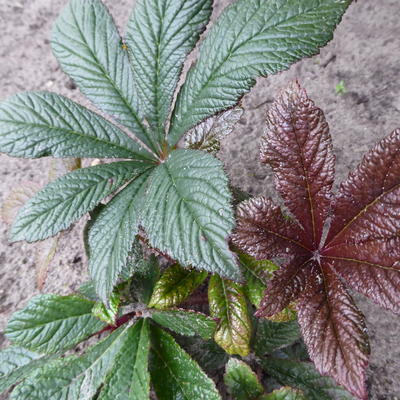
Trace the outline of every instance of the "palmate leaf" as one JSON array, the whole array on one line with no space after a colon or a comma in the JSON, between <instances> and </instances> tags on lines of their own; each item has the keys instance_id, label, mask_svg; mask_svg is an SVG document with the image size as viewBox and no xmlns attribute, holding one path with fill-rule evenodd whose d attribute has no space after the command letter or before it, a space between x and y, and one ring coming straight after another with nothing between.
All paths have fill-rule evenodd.
<instances>
[{"instance_id":1,"label":"palmate leaf","mask_svg":"<svg viewBox=\"0 0 400 400\"><path fill-rule=\"evenodd\" d=\"M234 225L234 221L231 203L231 196L227 183L227 178L220 162L212 156L200 151L182 149L173 151L166 160L155 169L149 179L149 186L147 190L147 202L143 215L142 223L149 237L150 245L167 253L184 266L192 266L198 269L209 271L234 280L241 280L241 274L234 256L229 249L227 239Z\"/></svg>"},{"instance_id":2,"label":"palmate leaf","mask_svg":"<svg viewBox=\"0 0 400 400\"><path fill-rule=\"evenodd\" d=\"M34 297L29 303L26 308L13 314L6 328L5 332L8 339L15 344L43 353L52 353L67 350L103 328L105 324L97 319L91 314L94 302L75 296L62 296L47 294Z\"/></svg>"},{"instance_id":3,"label":"palmate leaf","mask_svg":"<svg viewBox=\"0 0 400 400\"><path fill-rule=\"evenodd\" d=\"M209 19L212 9L212 0L138 0L128 24L126 41L131 55L132 66L138 93L146 110L145 118L156 133L153 140L161 145L165 135L164 128L185 58L193 48Z\"/></svg>"},{"instance_id":4,"label":"palmate leaf","mask_svg":"<svg viewBox=\"0 0 400 400\"><path fill-rule=\"evenodd\" d=\"M122 161L76 170L66 175L49 184L26 204L19 212L11 231L11 237L12 241L25 240L29 242L45 239L68 227L85 213L92 210L101 200L112 193L129 180L139 175L148 168L147 164L131 161Z\"/></svg>"},{"instance_id":5,"label":"palmate leaf","mask_svg":"<svg viewBox=\"0 0 400 400\"><path fill-rule=\"evenodd\" d=\"M254 85L256 77L278 72L304 57L313 55L332 38L333 31L351 2L350 0L309 0L300 2L293 0L275 0L271 1L249 0L238 0L227 9L210 31L201 47L200 57L197 63L189 72L185 83L179 94L172 119L172 125L169 136L169 144L174 145L186 131L200 122L205 118L235 105L240 97Z\"/></svg>"},{"instance_id":6,"label":"palmate leaf","mask_svg":"<svg viewBox=\"0 0 400 400\"><path fill-rule=\"evenodd\" d=\"M14 96L0 104L0 151L18 157L35 158L47 156L62 157L124 158L135 159L152 159L151 155L122 131L97 114L62 96L53 93L43 92L29 92Z\"/></svg>"},{"instance_id":7,"label":"palmate leaf","mask_svg":"<svg viewBox=\"0 0 400 400\"><path fill-rule=\"evenodd\" d=\"M169 334L152 324L151 329L152 345L151 349L152 357L150 367L151 376L155 391L159 400L197 399L212 400L222 400L213 381L203 372L197 364L176 342Z\"/></svg>"},{"instance_id":8,"label":"palmate leaf","mask_svg":"<svg viewBox=\"0 0 400 400\"><path fill-rule=\"evenodd\" d=\"M219 276L213 275L210 279L208 292L210 312L211 316L220 320L214 339L228 354L237 354L243 356L247 356L250 351L251 327L251 323L248 312L246 300L242 285L231 281L221 279Z\"/></svg>"},{"instance_id":9,"label":"palmate leaf","mask_svg":"<svg viewBox=\"0 0 400 400\"><path fill-rule=\"evenodd\" d=\"M133 130L135 134L141 141L154 150L153 146L146 129L142 122L143 116L143 110L136 92L133 73L129 60L128 53L122 46L122 41L112 18L108 11L100 0L70 0L56 21L53 32L52 43L53 50L64 71L75 81L83 93L98 107L115 118L126 127Z\"/></svg>"}]
</instances>

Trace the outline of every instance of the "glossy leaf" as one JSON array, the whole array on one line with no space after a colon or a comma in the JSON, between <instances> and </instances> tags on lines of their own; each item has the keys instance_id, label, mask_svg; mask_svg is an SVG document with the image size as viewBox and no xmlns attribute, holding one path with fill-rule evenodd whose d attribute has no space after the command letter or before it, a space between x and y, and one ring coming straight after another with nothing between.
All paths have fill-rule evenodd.
<instances>
[{"instance_id":1,"label":"glossy leaf","mask_svg":"<svg viewBox=\"0 0 400 400\"><path fill-rule=\"evenodd\" d=\"M259 381L256 375L246 363L237 359L231 358L226 366L226 371L224 377L224 381L227 388L233 399L238 400L255 400L264 392L264 388Z\"/></svg>"},{"instance_id":2,"label":"glossy leaf","mask_svg":"<svg viewBox=\"0 0 400 400\"><path fill-rule=\"evenodd\" d=\"M207 276L207 271L200 272L190 269L184 269L179 264L175 264L167 269L162 275L156 284L153 293L149 302L149 307L160 309L167 309L171 307L176 306L184 302L192 293L196 289L203 283Z\"/></svg>"},{"instance_id":3,"label":"glossy leaf","mask_svg":"<svg viewBox=\"0 0 400 400\"><path fill-rule=\"evenodd\" d=\"M207 119L196 126L186 133L185 138L185 147L193 149L198 149L206 151L215 155L220 149L220 141L231 134L235 126L243 115L243 109L240 107L235 107Z\"/></svg>"},{"instance_id":4,"label":"glossy leaf","mask_svg":"<svg viewBox=\"0 0 400 400\"><path fill-rule=\"evenodd\" d=\"M142 122L143 116L143 110L139 101L139 97L135 90L134 78L127 51L123 49L122 41L112 18L108 11L100 0L70 0L56 21L53 32L52 43L53 50L64 71L75 81L81 90L96 106L117 119L120 123L133 130L138 138L147 145L151 146L147 131Z\"/></svg>"},{"instance_id":5,"label":"glossy leaf","mask_svg":"<svg viewBox=\"0 0 400 400\"><path fill-rule=\"evenodd\" d=\"M6 328L6 335L9 340L15 344L25 347L32 350L44 353L53 353L68 349L77 344L103 328L105 324L100 321L91 314L94 303L76 296L62 296L47 294L34 297L28 304L26 308L13 314Z\"/></svg>"},{"instance_id":6,"label":"glossy leaf","mask_svg":"<svg viewBox=\"0 0 400 400\"><path fill-rule=\"evenodd\" d=\"M302 2L283 0L264 1L256 0L238 0L226 9L208 34L201 47L200 57L196 65L190 70L185 83L179 94L173 116L169 142L174 145L186 131L207 117L235 105L240 97L254 85L256 77L271 74L286 69L293 63L304 57L313 55L332 38L332 33L351 1L313 0Z\"/></svg>"},{"instance_id":7,"label":"glossy leaf","mask_svg":"<svg viewBox=\"0 0 400 400\"><path fill-rule=\"evenodd\" d=\"M208 292L210 312L211 316L219 319L218 327L213 339L229 354L237 354L243 356L247 356L250 351L251 327L251 323L248 312L246 300L243 289L243 286L234 282L222 279L218 276L214 275L210 279Z\"/></svg>"},{"instance_id":8,"label":"glossy leaf","mask_svg":"<svg viewBox=\"0 0 400 400\"><path fill-rule=\"evenodd\" d=\"M16 157L35 158L48 156L59 157L125 158L134 159L151 159L151 155L130 138L121 130L95 113L64 97L53 93L43 92L28 92L14 96L0 104L0 151Z\"/></svg>"},{"instance_id":9,"label":"glossy leaf","mask_svg":"<svg viewBox=\"0 0 400 400\"><path fill-rule=\"evenodd\" d=\"M152 346L152 359L150 371L155 391L159 400L197 399L218 400L222 400L216 388L214 383L176 342L170 335L156 326L151 326Z\"/></svg>"},{"instance_id":10,"label":"glossy leaf","mask_svg":"<svg viewBox=\"0 0 400 400\"><path fill-rule=\"evenodd\" d=\"M212 9L212 0L140 0L136 4L128 25L126 42L129 48L134 76L138 92L143 104L146 108L145 117L156 133L154 140L160 142L165 139L164 126L169 115L171 104L185 58L193 48L209 19Z\"/></svg>"},{"instance_id":11,"label":"glossy leaf","mask_svg":"<svg viewBox=\"0 0 400 400\"><path fill-rule=\"evenodd\" d=\"M92 280L95 284L97 293L105 304L111 294L120 274L127 267L129 253L132 248L132 244L138 231L138 227L143 201L143 197L147 181L150 171L146 170L132 181L110 201L104 209L102 209L94 219L89 229L88 235L89 259L89 270Z\"/></svg>"},{"instance_id":12,"label":"glossy leaf","mask_svg":"<svg viewBox=\"0 0 400 400\"><path fill-rule=\"evenodd\" d=\"M30 242L45 239L67 228L87 212L92 210L102 199L111 194L126 182L142 173L146 166L137 162L125 161L91 167L77 170L66 175L49 184L21 208L11 230L11 237L13 241L26 240Z\"/></svg>"},{"instance_id":13,"label":"glossy leaf","mask_svg":"<svg viewBox=\"0 0 400 400\"><path fill-rule=\"evenodd\" d=\"M306 398L301 391L290 388L285 387L285 388L278 389L269 394L263 396L258 400L307 400Z\"/></svg>"},{"instance_id":14,"label":"glossy leaf","mask_svg":"<svg viewBox=\"0 0 400 400\"><path fill-rule=\"evenodd\" d=\"M170 310L152 312L152 319L160 325L181 335L190 336L194 336L198 335L206 340L211 338L217 326L216 322L211 318L201 313L187 310L172 309Z\"/></svg>"},{"instance_id":15,"label":"glossy leaf","mask_svg":"<svg viewBox=\"0 0 400 400\"><path fill-rule=\"evenodd\" d=\"M97 302L92 309L92 313L95 317L109 325L115 325L121 301L121 296L115 292L111 294L107 307L103 302Z\"/></svg>"},{"instance_id":16,"label":"glossy leaf","mask_svg":"<svg viewBox=\"0 0 400 400\"><path fill-rule=\"evenodd\" d=\"M165 252L184 266L191 266L198 269L209 271L234 280L241 280L241 275L234 256L229 249L227 239L233 229L234 221L231 204L231 196L224 171L221 162L210 155L200 151L180 149L172 152L166 160L156 168L150 177L150 181L147 193L147 206L143 215L143 225L149 237L151 246Z\"/></svg>"}]
</instances>

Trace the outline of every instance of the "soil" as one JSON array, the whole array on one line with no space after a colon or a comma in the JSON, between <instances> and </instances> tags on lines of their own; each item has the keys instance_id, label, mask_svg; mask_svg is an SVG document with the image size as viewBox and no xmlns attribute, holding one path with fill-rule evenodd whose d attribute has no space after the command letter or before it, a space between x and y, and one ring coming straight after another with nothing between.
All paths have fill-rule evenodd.
<instances>
[{"instance_id":1,"label":"soil","mask_svg":"<svg viewBox=\"0 0 400 400\"><path fill-rule=\"evenodd\" d=\"M324 109L330 126L337 158L337 182L343 180L349 171L355 167L365 152L378 140L400 125L400 23L400 0L363 0L352 4L335 34L334 40L315 57L299 62L286 71L271 77L259 79L255 88L243 101L246 111L239 126L224 145L220 155L234 184L254 194L263 194L275 197L270 170L258 162L259 138L263 135L265 111L278 90L297 78L320 107ZM67 96L85 105L89 104L73 83L60 69L51 51L49 41L52 24L67 0L0 0L0 100L21 91L32 90L50 90ZM400 318L357 296L357 302L366 316L372 345L372 354L368 379L371 400L400 400ZM24 306L33 295L37 294L34 254L35 246L24 243L10 244L7 239L8 226L0 221L0 331L4 329L7 320L14 311ZM60 250L51 265L49 275L43 291L64 294L75 290L87 277L86 263L82 246L82 222L61 239ZM48 159L26 161L0 155L0 203L16 187L30 180L43 186L47 181ZM124 26L134 1L121 0L117 2L108 0L107 3L120 28ZM214 18L232 0L216 0ZM345 88L345 93L337 94L336 87L341 83ZM4 347L7 343L0 332L0 345Z\"/></svg>"}]
</instances>

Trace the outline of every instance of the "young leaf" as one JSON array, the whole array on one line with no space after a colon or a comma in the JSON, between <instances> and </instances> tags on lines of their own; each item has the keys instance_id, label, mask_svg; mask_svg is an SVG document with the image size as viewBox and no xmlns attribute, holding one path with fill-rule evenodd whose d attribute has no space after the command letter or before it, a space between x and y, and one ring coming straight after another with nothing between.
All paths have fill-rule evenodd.
<instances>
[{"instance_id":1,"label":"young leaf","mask_svg":"<svg viewBox=\"0 0 400 400\"><path fill-rule=\"evenodd\" d=\"M187 79L178 96L173 116L171 130L169 136L169 144L174 145L186 131L207 117L235 105L240 97L254 85L256 77L278 72L304 57L313 55L332 38L332 33L351 1L313 0L302 2L283 0L264 1L254 0L238 0L228 7L210 31L202 45L199 61L189 72Z\"/></svg>"},{"instance_id":2,"label":"young leaf","mask_svg":"<svg viewBox=\"0 0 400 400\"><path fill-rule=\"evenodd\" d=\"M88 400L93 398L97 393L99 388L115 366L115 361L120 358L121 351L125 355L132 327L122 326L97 345L90 347L84 355L80 357L74 356L58 360L38 370L32 378L28 378L13 391L11 398L13 400L38 400L49 399Z\"/></svg>"},{"instance_id":3,"label":"young leaf","mask_svg":"<svg viewBox=\"0 0 400 400\"><path fill-rule=\"evenodd\" d=\"M272 393L263 396L258 400L307 400L303 393L297 390L287 387L273 391Z\"/></svg>"},{"instance_id":4,"label":"young leaf","mask_svg":"<svg viewBox=\"0 0 400 400\"><path fill-rule=\"evenodd\" d=\"M161 143L164 139L164 125L168 117L175 89L177 85L185 57L193 48L209 19L212 9L212 0L138 0L128 25L126 42L129 49L135 81L142 103L147 105L145 117L158 136L153 139Z\"/></svg>"},{"instance_id":5,"label":"young leaf","mask_svg":"<svg viewBox=\"0 0 400 400\"><path fill-rule=\"evenodd\" d=\"M210 155L200 151L180 149L171 153L165 162L159 165L151 175L147 196L147 203L143 216L143 225L149 237L151 246L167 253L184 266L192 266L198 269L209 271L234 280L241 280L241 275L234 256L229 249L227 239L234 225L234 220L231 204L231 195L228 188L226 175L220 162Z\"/></svg>"},{"instance_id":6,"label":"young leaf","mask_svg":"<svg viewBox=\"0 0 400 400\"><path fill-rule=\"evenodd\" d=\"M228 391L235 400L254 400L264 393L264 389L256 375L247 364L242 361L232 358L231 358L226 366L226 371L224 377L224 381Z\"/></svg>"},{"instance_id":7,"label":"young leaf","mask_svg":"<svg viewBox=\"0 0 400 400\"><path fill-rule=\"evenodd\" d=\"M44 353L53 353L68 349L72 347L76 344L84 340L104 327L104 323L100 321L91 314L94 303L76 296L62 296L47 294L34 297L28 304L26 308L13 314L8 324L5 332L8 339L15 344L22 346L28 349Z\"/></svg>"},{"instance_id":8,"label":"young leaf","mask_svg":"<svg viewBox=\"0 0 400 400\"><path fill-rule=\"evenodd\" d=\"M220 320L217 330L214 336L215 341L229 354L237 354L243 356L248 355L250 351L251 323L247 307L246 298L244 294L242 285L236 283L231 281L221 279L219 276L213 275L210 280L209 285L209 304L211 316Z\"/></svg>"},{"instance_id":9,"label":"young leaf","mask_svg":"<svg viewBox=\"0 0 400 400\"><path fill-rule=\"evenodd\" d=\"M208 275L206 271L200 272L190 269L184 269L179 264L175 264L167 269L155 285L153 293L149 302L149 307L159 309L167 309L171 307L176 306L184 302L192 293L196 289L202 284Z\"/></svg>"},{"instance_id":10,"label":"young leaf","mask_svg":"<svg viewBox=\"0 0 400 400\"><path fill-rule=\"evenodd\" d=\"M169 334L156 326L152 325L151 330L152 345L151 349L152 357L150 371L155 391L159 400L194 399L221 400L220 396L213 381L204 374L197 364L175 341Z\"/></svg>"},{"instance_id":11,"label":"young leaf","mask_svg":"<svg viewBox=\"0 0 400 400\"><path fill-rule=\"evenodd\" d=\"M217 326L216 322L211 318L201 313L187 310L173 310L157 311L152 312L152 319L162 326L181 335L190 336L200 335L205 340L210 339L212 336Z\"/></svg>"},{"instance_id":12,"label":"young leaf","mask_svg":"<svg viewBox=\"0 0 400 400\"><path fill-rule=\"evenodd\" d=\"M0 104L0 151L18 157L35 158L48 156L61 157L123 158L136 159L152 159L151 155L114 125L95 113L64 97L53 93L43 92L29 92L14 96Z\"/></svg>"},{"instance_id":13,"label":"young leaf","mask_svg":"<svg viewBox=\"0 0 400 400\"><path fill-rule=\"evenodd\" d=\"M97 302L94 306L92 310L92 314L97 318L109 325L115 325L116 319L118 315L119 308L121 301L121 296L117 293L113 292L110 297L107 307L103 302Z\"/></svg>"},{"instance_id":14,"label":"young leaf","mask_svg":"<svg viewBox=\"0 0 400 400\"><path fill-rule=\"evenodd\" d=\"M137 233L144 192L147 179L152 171L146 170L132 181L108 203L106 207L100 211L91 224L88 234L89 266L89 271L96 288L96 292L105 304L108 300L108 298L111 294L120 274L127 265L129 253L131 249Z\"/></svg>"},{"instance_id":15,"label":"young leaf","mask_svg":"<svg viewBox=\"0 0 400 400\"><path fill-rule=\"evenodd\" d=\"M77 170L66 175L49 184L26 204L19 212L11 231L11 237L12 241L25 240L30 242L45 239L65 229L87 212L91 210L103 199L115 191L127 181L141 174L148 166L141 163L129 161L110 163Z\"/></svg>"},{"instance_id":16,"label":"young leaf","mask_svg":"<svg viewBox=\"0 0 400 400\"><path fill-rule=\"evenodd\" d=\"M135 87L134 78L127 51L123 49L122 41L112 18L108 11L100 0L70 0L56 21L53 32L52 43L53 50L64 71L75 81L81 90L94 104L107 113L113 116L127 128L132 129L141 141L154 150L146 129L142 123L143 113Z\"/></svg>"},{"instance_id":17,"label":"young leaf","mask_svg":"<svg viewBox=\"0 0 400 400\"><path fill-rule=\"evenodd\" d=\"M185 147L193 149L198 149L206 151L215 155L220 149L220 143L222 139L231 134L231 133L243 114L243 109L240 107L235 107L207 119L196 126L186 133L185 138Z\"/></svg>"}]
</instances>

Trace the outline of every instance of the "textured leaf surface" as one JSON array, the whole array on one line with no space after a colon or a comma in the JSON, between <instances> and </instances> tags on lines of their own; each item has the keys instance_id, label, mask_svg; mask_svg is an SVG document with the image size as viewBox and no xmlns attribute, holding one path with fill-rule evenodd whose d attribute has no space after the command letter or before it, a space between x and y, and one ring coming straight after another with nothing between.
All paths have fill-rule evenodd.
<instances>
[{"instance_id":1,"label":"textured leaf surface","mask_svg":"<svg viewBox=\"0 0 400 400\"><path fill-rule=\"evenodd\" d=\"M339 400L353 400L354 398L342 388L336 385L330 378L321 376L315 369L311 363L305 363L284 359L267 358L262 360L261 364L264 370L282 384L292 386L298 388L303 391L307 400L332 400L332 398Z\"/></svg>"},{"instance_id":2,"label":"textured leaf surface","mask_svg":"<svg viewBox=\"0 0 400 400\"><path fill-rule=\"evenodd\" d=\"M101 200L112 193L127 181L139 175L147 166L139 162L124 161L95 166L74 171L49 184L26 204L19 212L11 231L11 237L13 241L24 240L30 241L42 240L54 235L60 231L67 228L74 222L87 212L92 210Z\"/></svg>"},{"instance_id":3,"label":"textured leaf surface","mask_svg":"<svg viewBox=\"0 0 400 400\"><path fill-rule=\"evenodd\" d=\"M205 340L211 338L217 326L216 322L211 318L201 313L187 310L167 310L163 311L156 311L152 313L152 319L160 325L173 331L181 335L190 336L200 335Z\"/></svg>"},{"instance_id":4,"label":"textured leaf surface","mask_svg":"<svg viewBox=\"0 0 400 400\"><path fill-rule=\"evenodd\" d=\"M38 370L32 378L28 379L18 386L13 392L11 398L13 400L42 400L46 399L63 400L91 400L96 394L107 375L111 372L122 349L126 350L125 346L129 337L130 328L125 326L119 328L104 340L91 348L81 357L74 356L58 360L45 367Z\"/></svg>"},{"instance_id":5,"label":"textured leaf surface","mask_svg":"<svg viewBox=\"0 0 400 400\"><path fill-rule=\"evenodd\" d=\"M92 310L92 314L97 318L109 325L115 325L116 319L118 314L119 308L121 301L121 296L115 292L111 294L107 307L103 302L97 302L94 306Z\"/></svg>"},{"instance_id":6,"label":"textured leaf surface","mask_svg":"<svg viewBox=\"0 0 400 400\"><path fill-rule=\"evenodd\" d=\"M350 3L349 0L338 1L326 0L309 0L300 3L289 0L262 1L258 0L240 0L233 3L222 15L210 31L202 45L199 61L190 71L177 100L169 140L174 145L186 131L207 117L235 105L240 97L254 85L256 76L264 76L286 69L291 64L304 57L313 55L332 38L332 32Z\"/></svg>"},{"instance_id":7,"label":"textured leaf surface","mask_svg":"<svg viewBox=\"0 0 400 400\"><path fill-rule=\"evenodd\" d=\"M145 171L131 182L109 202L105 208L101 210L94 220L90 227L88 235L89 253L89 271L99 297L106 303L115 285L122 270L127 266L129 253L138 231L139 218L143 202L143 197L147 179L150 173L149 169Z\"/></svg>"},{"instance_id":8,"label":"textured leaf surface","mask_svg":"<svg viewBox=\"0 0 400 400\"><path fill-rule=\"evenodd\" d=\"M62 296L46 294L34 297L29 303L26 308L13 314L6 328L6 335L9 340L18 345L37 351L44 353L52 353L67 349L84 340L104 327L104 323L95 318L91 313L94 303L76 296Z\"/></svg>"},{"instance_id":9,"label":"textured leaf surface","mask_svg":"<svg viewBox=\"0 0 400 400\"><path fill-rule=\"evenodd\" d=\"M135 81L138 90L138 94L147 107L145 115L146 119L157 133L159 143L164 137L164 125L169 114L172 101L186 55L192 50L209 19L212 9L212 0L139 0L136 5L127 27L127 44L129 48Z\"/></svg>"},{"instance_id":10,"label":"textured leaf surface","mask_svg":"<svg viewBox=\"0 0 400 400\"><path fill-rule=\"evenodd\" d=\"M113 116L120 122L135 133L146 145L151 146L147 131L142 122L143 114L138 95L135 90L134 76L127 52L122 45L122 41L112 18L108 11L100 0L70 0L55 23L52 40L52 48L63 69L77 84L81 90L94 104L107 113Z\"/></svg>"},{"instance_id":11,"label":"textured leaf surface","mask_svg":"<svg viewBox=\"0 0 400 400\"><path fill-rule=\"evenodd\" d=\"M155 391L159 400L191 400L195 399L204 400L222 400L213 381L203 372L197 364L175 341L170 335L156 326L151 326L152 344L152 359L150 372Z\"/></svg>"},{"instance_id":12,"label":"textured leaf surface","mask_svg":"<svg viewBox=\"0 0 400 400\"><path fill-rule=\"evenodd\" d=\"M252 400L256 399L264 392L264 388L260 383L256 375L246 363L237 359L231 358L227 364L224 379L225 384L229 392L235 400Z\"/></svg>"},{"instance_id":13,"label":"textured leaf surface","mask_svg":"<svg viewBox=\"0 0 400 400\"><path fill-rule=\"evenodd\" d=\"M240 107L235 107L207 119L187 132L185 136L185 147L193 149L199 149L215 154L220 150L220 144L221 140L230 135L243 114L243 109Z\"/></svg>"},{"instance_id":14,"label":"textured leaf surface","mask_svg":"<svg viewBox=\"0 0 400 400\"><path fill-rule=\"evenodd\" d=\"M143 218L143 225L149 237L151 246L159 249L178 261L182 266L192 266L201 270L206 270L234 280L241 280L241 275L234 256L229 250L227 239L233 229L234 221L231 203L231 195L228 188L227 179L220 162L210 155L200 151L190 150L176 150L170 154L167 160L156 168L150 177L150 182L147 194L147 205Z\"/></svg>"},{"instance_id":15,"label":"textured leaf surface","mask_svg":"<svg viewBox=\"0 0 400 400\"><path fill-rule=\"evenodd\" d=\"M43 92L27 92L10 98L0 104L0 150L12 156L18 157L35 158L47 156L62 157L124 158L137 159L151 159L151 155L115 126L97 114L62 96L53 93Z\"/></svg>"},{"instance_id":16,"label":"textured leaf surface","mask_svg":"<svg viewBox=\"0 0 400 400\"><path fill-rule=\"evenodd\" d=\"M290 388L282 388L277 390L276 390L269 394L265 395L260 398L260 400L308 400L304 397L303 393L297 390Z\"/></svg>"},{"instance_id":17,"label":"textured leaf surface","mask_svg":"<svg viewBox=\"0 0 400 400\"><path fill-rule=\"evenodd\" d=\"M186 300L192 293L198 287L203 283L207 276L207 271L200 272L190 269L184 269L179 264L175 264L166 270L156 284L151 298L149 303L149 307L160 309L166 309L180 304Z\"/></svg>"},{"instance_id":18,"label":"textured leaf surface","mask_svg":"<svg viewBox=\"0 0 400 400\"><path fill-rule=\"evenodd\" d=\"M150 376L148 370L148 360L150 345L150 340L148 322L145 320L139 320L133 327L129 328L126 339L118 354L115 358L113 368L107 376L98 398L98 400L148 400L150 393Z\"/></svg>"},{"instance_id":19,"label":"textured leaf surface","mask_svg":"<svg viewBox=\"0 0 400 400\"><path fill-rule=\"evenodd\" d=\"M211 316L220 320L217 330L214 336L215 341L229 354L237 354L243 356L248 355L250 351L251 327L251 323L248 312L246 298L243 290L243 286L234 282L222 279L215 275L210 278L208 294L210 311Z\"/></svg>"}]
</instances>

